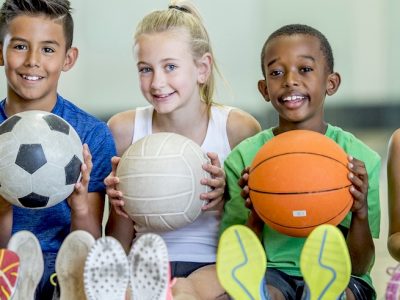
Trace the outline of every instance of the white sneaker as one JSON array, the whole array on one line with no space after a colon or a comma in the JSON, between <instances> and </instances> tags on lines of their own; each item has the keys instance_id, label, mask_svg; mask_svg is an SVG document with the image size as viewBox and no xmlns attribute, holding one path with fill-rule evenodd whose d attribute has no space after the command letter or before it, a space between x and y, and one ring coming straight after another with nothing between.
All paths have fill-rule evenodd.
<instances>
[{"instance_id":1,"label":"white sneaker","mask_svg":"<svg viewBox=\"0 0 400 300\"><path fill-rule=\"evenodd\" d=\"M170 280L170 268L167 248L165 242L159 235L148 233L141 236L136 240L131 249L128 257L131 268L131 277L130 286L131 284L132 299L149 300L168 300L172 299L171 287Z\"/></svg>"},{"instance_id":2,"label":"white sneaker","mask_svg":"<svg viewBox=\"0 0 400 300\"><path fill-rule=\"evenodd\" d=\"M14 251L20 257L20 268L16 291L12 299L15 300L33 300L34 298L36 288L42 277L44 269L43 255L41 249L39 242L35 235L28 231L19 231L12 236L8 244L8 249Z\"/></svg>"},{"instance_id":3,"label":"white sneaker","mask_svg":"<svg viewBox=\"0 0 400 300\"><path fill-rule=\"evenodd\" d=\"M60 287L60 300L80 299L84 299L86 298L84 290L83 277L84 267L89 251L95 242L95 240L91 234L82 230L77 230L70 233L63 242L57 255L55 268L57 276L57 280Z\"/></svg>"},{"instance_id":4,"label":"white sneaker","mask_svg":"<svg viewBox=\"0 0 400 300\"><path fill-rule=\"evenodd\" d=\"M120 243L115 238L108 236L100 238L96 241L90 250L85 263L84 270L84 286L86 295L89 300L124 300L126 291L129 283L129 263L124 250Z\"/></svg>"},{"instance_id":5,"label":"white sneaker","mask_svg":"<svg viewBox=\"0 0 400 300\"><path fill-rule=\"evenodd\" d=\"M18 279L19 269L19 258L17 254L13 251L6 249L0 249L0 299L5 300L9 300L13 295L16 289Z\"/></svg>"}]
</instances>

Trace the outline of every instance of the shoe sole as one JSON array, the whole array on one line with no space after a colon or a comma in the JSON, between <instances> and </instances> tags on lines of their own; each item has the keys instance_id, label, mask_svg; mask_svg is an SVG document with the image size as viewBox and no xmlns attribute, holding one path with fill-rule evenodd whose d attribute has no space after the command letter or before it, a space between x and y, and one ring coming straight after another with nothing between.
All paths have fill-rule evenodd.
<instances>
[{"instance_id":1,"label":"shoe sole","mask_svg":"<svg viewBox=\"0 0 400 300\"><path fill-rule=\"evenodd\" d=\"M127 287L129 283L129 269L128 260L124 250L119 242L115 239L109 236L106 236L99 239L94 243L89 252L84 267L84 287L86 295L89 300L124 300Z\"/></svg>"},{"instance_id":2,"label":"shoe sole","mask_svg":"<svg viewBox=\"0 0 400 300\"><path fill-rule=\"evenodd\" d=\"M84 299L86 298L84 290L83 275L85 262L88 255L89 251L95 242L95 240L92 235L85 231L79 230L70 233L63 242L57 255L55 268L57 276L57 280L60 287L60 300L80 299Z\"/></svg>"},{"instance_id":3,"label":"shoe sole","mask_svg":"<svg viewBox=\"0 0 400 300\"><path fill-rule=\"evenodd\" d=\"M19 231L12 236L8 244L7 248L15 252L19 256L20 262L20 271L18 277L17 287L14 295L12 299L15 300L33 300L37 286L40 281L43 274L44 268L43 256L39 242L35 235L28 231Z\"/></svg>"},{"instance_id":4,"label":"shoe sole","mask_svg":"<svg viewBox=\"0 0 400 300\"><path fill-rule=\"evenodd\" d=\"M165 243L161 237L155 234L148 233L141 236L134 242L128 257L131 268L131 293L132 299L155 300L165 300L167 297L169 286L169 261L167 248Z\"/></svg>"},{"instance_id":5,"label":"shoe sole","mask_svg":"<svg viewBox=\"0 0 400 300\"><path fill-rule=\"evenodd\" d=\"M229 295L235 299L249 299L260 300L267 299L265 292L265 275L267 263L265 251L256 235L248 227L241 225L233 225L226 229L221 236L218 247L216 267L217 271L217 275L220 282Z\"/></svg>"},{"instance_id":6,"label":"shoe sole","mask_svg":"<svg viewBox=\"0 0 400 300\"><path fill-rule=\"evenodd\" d=\"M19 259L18 255L14 252L10 250L4 249L0 249L0 299L10 300L13 295L15 291L18 279L19 267Z\"/></svg>"},{"instance_id":7,"label":"shoe sole","mask_svg":"<svg viewBox=\"0 0 400 300\"><path fill-rule=\"evenodd\" d=\"M311 232L304 245L300 259L300 266L302 274L310 293L310 300L325 299L338 299L345 290L349 283L351 272L351 263L346 242L341 232L337 227L330 225L320 225Z\"/></svg>"}]
</instances>

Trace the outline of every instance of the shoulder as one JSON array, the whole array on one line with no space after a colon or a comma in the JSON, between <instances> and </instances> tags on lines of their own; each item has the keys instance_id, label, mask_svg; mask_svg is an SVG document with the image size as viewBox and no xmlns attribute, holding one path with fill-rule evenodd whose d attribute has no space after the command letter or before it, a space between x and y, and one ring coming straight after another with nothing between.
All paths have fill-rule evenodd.
<instances>
[{"instance_id":1,"label":"shoulder","mask_svg":"<svg viewBox=\"0 0 400 300\"><path fill-rule=\"evenodd\" d=\"M117 153L120 157L124 151L131 145L133 136L135 119L135 110L130 110L128 111L121 112L114 115L108 120L108 125L111 131L114 138L117 150Z\"/></svg>"},{"instance_id":2,"label":"shoulder","mask_svg":"<svg viewBox=\"0 0 400 300\"><path fill-rule=\"evenodd\" d=\"M245 139L254 135L261 131L261 127L259 123L253 116L246 112L237 108L234 108L230 110L227 121L227 132L230 145L232 149L242 141Z\"/></svg>"}]
</instances>

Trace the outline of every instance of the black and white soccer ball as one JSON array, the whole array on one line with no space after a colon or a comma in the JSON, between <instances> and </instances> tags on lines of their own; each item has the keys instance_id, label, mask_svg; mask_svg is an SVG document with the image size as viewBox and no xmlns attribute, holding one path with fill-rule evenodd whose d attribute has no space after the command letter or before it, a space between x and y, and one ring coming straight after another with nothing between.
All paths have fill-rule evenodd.
<instances>
[{"instance_id":1,"label":"black and white soccer ball","mask_svg":"<svg viewBox=\"0 0 400 300\"><path fill-rule=\"evenodd\" d=\"M0 124L0 195L14 205L27 208L38 209L52 206L67 198L73 191L75 183L80 180L81 172L80 168L83 161L81 140L73 127L57 115L47 112L35 110L22 112L12 116Z\"/></svg>"}]
</instances>

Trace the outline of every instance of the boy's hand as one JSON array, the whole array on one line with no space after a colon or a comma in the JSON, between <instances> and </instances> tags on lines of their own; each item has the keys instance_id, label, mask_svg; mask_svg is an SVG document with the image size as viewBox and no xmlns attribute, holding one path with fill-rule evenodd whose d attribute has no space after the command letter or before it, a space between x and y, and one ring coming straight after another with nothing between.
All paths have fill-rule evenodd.
<instances>
[{"instance_id":1,"label":"boy's hand","mask_svg":"<svg viewBox=\"0 0 400 300\"><path fill-rule=\"evenodd\" d=\"M0 197L0 214L3 213L5 213L12 209L12 207L11 203L6 200L1 196Z\"/></svg>"},{"instance_id":2,"label":"boy's hand","mask_svg":"<svg viewBox=\"0 0 400 300\"><path fill-rule=\"evenodd\" d=\"M368 174L364 162L350 156L348 156L349 162L348 167L350 171L348 177L352 183L352 186L350 187L350 191L353 196L354 201L351 210L354 215L361 218L366 218L368 215L368 206L367 202L368 190Z\"/></svg>"},{"instance_id":3,"label":"boy's hand","mask_svg":"<svg viewBox=\"0 0 400 300\"><path fill-rule=\"evenodd\" d=\"M204 170L211 174L211 178L202 178L200 183L203 185L208 185L211 189L211 191L207 193L202 193L199 199L208 201L208 203L202 207L202 210L207 210L216 207L218 204L222 210L223 196L224 192L226 183L225 178L225 173L221 166L217 153L212 152L208 152L207 155L210 159L211 163L209 164L205 164L202 166Z\"/></svg>"},{"instance_id":4,"label":"boy's hand","mask_svg":"<svg viewBox=\"0 0 400 300\"><path fill-rule=\"evenodd\" d=\"M251 210L247 224L258 236L261 234L264 224L264 222L259 216L255 210L252 204L251 200L249 196L249 192L248 181L249 177L250 167L246 167L241 173L241 176L238 181L238 185L242 188L241 195L244 200L245 198L245 205L247 208Z\"/></svg>"},{"instance_id":5,"label":"boy's hand","mask_svg":"<svg viewBox=\"0 0 400 300\"><path fill-rule=\"evenodd\" d=\"M88 187L90 179L90 174L93 167L92 158L90 151L87 144L84 144L82 152L84 161L81 166L81 180L75 184L74 190L72 194L68 198L68 202L72 210L85 214L87 213L89 209L87 200L88 198Z\"/></svg>"},{"instance_id":6,"label":"boy's hand","mask_svg":"<svg viewBox=\"0 0 400 300\"><path fill-rule=\"evenodd\" d=\"M115 156L111 158L112 166L112 170L108 176L104 179L104 183L106 186L106 192L109 200L112 206L115 210L117 214L124 217L129 219L128 215L123 208L123 207L125 203L123 199L122 200L123 194L121 191L117 190L116 186L119 182L119 178L116 175L116 170L121 158L116 156Z\"/></svg>"}]
</instances>

